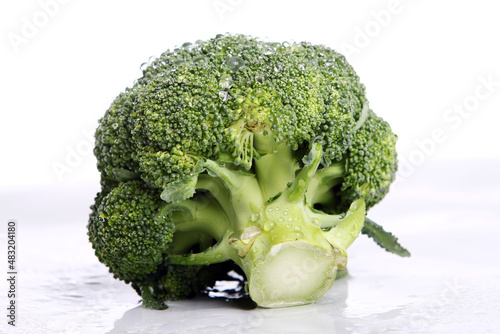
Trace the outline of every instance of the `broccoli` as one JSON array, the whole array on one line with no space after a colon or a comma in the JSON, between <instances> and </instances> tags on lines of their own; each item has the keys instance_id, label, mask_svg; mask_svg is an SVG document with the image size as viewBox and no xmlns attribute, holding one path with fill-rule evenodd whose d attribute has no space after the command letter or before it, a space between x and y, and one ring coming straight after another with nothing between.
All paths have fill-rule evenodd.
<instances>
[{"instance_id":1,"label":"broccoli","mask_svg":"<svg viewBox=\"0 0 500 334\"><path fill-rule=\"evenodd\" d=\"M409 256L408 251L399 245L396 238L366 217L366 211L386 195L397 170L396 137L389 125L369 108L364 85L342 55L327 47L308 43L271 43L247 36L225 34L206 41L197 41L164 53L145 66L142 77L115 99L99 123L96 133L95 153L102 187L92 206L88 227L88 235L97 257L119 279L131 284L142 298L144 306L157 309L167 308L166 301L187 298L197 292L204 276L220 263L230 261L241 268L247 278L246 290L254 302L261 307L281 307L313 303L329 290L339 270L347 266L347 249L362 231L387 250L402 256Z\"/></svg>"}]
</instances>

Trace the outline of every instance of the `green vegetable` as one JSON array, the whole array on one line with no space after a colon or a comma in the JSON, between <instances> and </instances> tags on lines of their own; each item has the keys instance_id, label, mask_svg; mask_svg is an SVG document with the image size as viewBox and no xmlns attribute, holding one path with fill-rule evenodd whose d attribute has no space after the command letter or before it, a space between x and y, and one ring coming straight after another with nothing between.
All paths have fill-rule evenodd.
<instances>
[{"instance_id":1,"label":"green vegetable","mask_svg":"<svg viewBox=\"0 0 500 334\"><path fill-rule=\"evenodd\" d=\"M291 306L314 302L330 289L338 270L347 267L347 249L362 231L387 250L403 256L410 255L393 236L365 217L366 211L381 200L388 191L397 169L396 138L388 124L369 109L364 86L343 56L326 47L304 43L270 43L242 35L219 35L211 40L185 44L156 58L143 71L143 76L116 98L98 125L95 152L101 177L102 190L95 199L88 225L89 237L97 256L117 278L131 284L141 296L146 307L164 309L166 301L189 297L199 289L203 275L209 277L210 267L225 261L233 261L246 274L248 294L261 307Z\"/></svg>"}]
</instances>

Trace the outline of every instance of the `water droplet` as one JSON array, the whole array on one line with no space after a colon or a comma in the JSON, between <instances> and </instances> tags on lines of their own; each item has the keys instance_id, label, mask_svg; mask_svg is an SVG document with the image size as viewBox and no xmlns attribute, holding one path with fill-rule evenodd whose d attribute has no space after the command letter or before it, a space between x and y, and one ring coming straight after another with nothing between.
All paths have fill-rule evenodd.
<instances>
[{"instance_id":1,"label":"water droplet","mask_svg":"<svg viewBox=\"0 0 500 334\"><path fill-rule=\"evenodd\" d=\"M251 220L255 222L256 221L260 218L260 213L256 212L254 212L253 214L252 212L251 219Z\"/></svg>"},{"instance_id":2,"label":"water droplet","mask_svg":"<svg viewBox=\"0 0 500 334\"><path fill-rule=\"evenodd\" d=\"M287 224L286 227L286 228L291 229L292 227L292 225L291 224Z\"/></svg>"},{"instance_id":3,"label":"water droplet","mask_svg":"<svg viewBox=\"0 0 500 334\"><path fill-rule=\"evenodd\" d=\"M260 84L264 83L265 79L264 75L260 74L261 75L257 75L256 78L256 82Z\"/></svg>"},{"instance_id":4,"label":"water droplet","mask_svg":"<svg viewBox=\"0 0 500 334\"><path fill-rule=\"evenodd\" d=\"M277 73L279 73L283 70L283 66L280 64L279 64L274 67L274 71Z\"/></svg>"},{"instance_id":5,"label":"water droplet","mask_svg":"<svg viewBox=\"0 0 500 334\"><path fill-rule=\"evenodd\" d=\"M299 226L295 226L294 230L296 231L300 231L301 229L301 227Z\"/></svg>"},{"instance_id":6,"label":"water droplet","mask_svg":"<svg viewBox=\"0 0 500 334\"><path fill-rule=\"evenodd\" d=\"M297 232L296 231L295 236L297 239L301 239L304 238L304 234L301 232Z\"/></svg>"},{"instance_id":7,"label":"water droplet","mask_svg":"<svg viewBox=\"0 0 500 334\"><path fill-rule=\"evenodd\" d=\"M187 42L186 42L180 47L187 49L185 48L190 48L192 44L193 43Z\"/></svg>"},{"instance_id":8,"label":"water droplet","mask_svg":"<svg viewBox=\"0 0 500 334\"><path fill-rule=\"evenodd\" d=\"M226 102L229 98L229 93L226 91L220 91L219 94L219 96L223 102Z\"/></svg>"},{"instance_id":9,"label":"water droplet","mask_svg":"<svg viewBox=\"0 0 500 334\"><path fill-rule=\"evenodd\" d=\"M193 59L193 63L194 63L201 66L205 65L208 62L206 58L202 56L198 56Z\"/></svg>"},{"instance_id":10,"label":"water droplet","mask_svg":"<svg viewBox=\"0 0 500 334\"><path fill-rule=\"evenodd\" d=\"M275 223L271 221L272 222L269 222L264 225L264 229L267 231L268 231L272 230L275 226Z\"/></svg>"},{"instance_id":11,"label":"water droplet","mask_svg":"<svg viewBox=\"0 0 500 334\"><path fill-rule=\"evenodd\" d=\"M178 60L174 62L174 65L179 66L186 65L186 61L182 60Z\"/></svg>"},{"instance_id":12,"label":"water droplet","mask_svg":"<svg viewBox=\"0 0 500 334\"><path fill-rule=\"evenodd\" d=\"M221 88L224 89L230 89L232 86L232 77L229 75L223 75L221 78L219 83Z\"/></svg>"},{"instance_id":13,"label":"water droplet","mask_svg":"<svg viewBox=\"0 0 500 334\"><path fill-rule=\"evenodd\" d=\"M283 222L284 220L284 218L280 218L279 221L279 222Z\"/></svg>"},{"instance_id":14,"label":"water droplet","mask_svg":"<svg viewBox=\"0 0 500 334\"><path fill-rule=\"evenodd\" d=\"M229 57L224 63L224 65L230 70L234 72L238 70L242 67L245 66L245 61L242 59L238 57Z\"/></svg>"},{"instance_id":15,"label":"water droplet","mask_svg":"<svg viewBox=\"0 0 500 334\"><path fill-rule=\"evenodd\" d=\"M310 63L314 66L318 66L318 63L316 59L310 59L309 62Z\"/></svg>"},{"instance_id":16,"label":"water droplet","mask_svg":"<svg viewBox=\"0 0 500 334\"><path fill-rule=\"evenodd\" d=\"M113 123L112 126L112 128L116 130L119 126L119 124L117 123Z\"/></svg>"}]
</instances>

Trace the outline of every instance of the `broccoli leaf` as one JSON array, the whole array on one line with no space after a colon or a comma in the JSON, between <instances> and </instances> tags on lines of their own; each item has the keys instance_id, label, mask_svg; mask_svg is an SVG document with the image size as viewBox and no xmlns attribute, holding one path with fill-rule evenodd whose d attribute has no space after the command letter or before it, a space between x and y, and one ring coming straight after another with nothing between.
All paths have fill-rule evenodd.
<instances>
[{"instance_id":1,"label":"broccoli leaf","mask_svg":"<svg viewBox=\"0 0 500 334\"><path fill-rule=\"evenodd\" d=\"M362 229L362 233L372 238L379 246L383 248L387 251L393 253L402 257L410 257L410 252L399 244L397 239L394 235L389 232L385 231L382 227L371 220L365 217L364 225Z\"/></svg>"},{"instance_id":2,"label":"broccoli leaf","mask_svg":"<svg viewBox=\"0 0 500 334\"><path fill-rule=\"evenodd\" d=\"M172 182L167 185L162 192L160 196L162 199L168 203L178 203L193 196L195 192L195 188L198 180L198 174L193 176L177 181Z\"/></svg>"}]
</instances>

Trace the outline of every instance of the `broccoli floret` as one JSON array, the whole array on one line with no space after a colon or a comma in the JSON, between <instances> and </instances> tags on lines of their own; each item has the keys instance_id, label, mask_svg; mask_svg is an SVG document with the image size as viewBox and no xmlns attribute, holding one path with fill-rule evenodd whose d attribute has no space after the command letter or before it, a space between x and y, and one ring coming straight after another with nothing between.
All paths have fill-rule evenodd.
<instances>
[{"instance_id":1,"label":"broccoli floret","mask_svg":"<svg viewBox=\"0 0 500 334\"><path fill-rule=\"evenodd\" d=\"M150 273L154 271L164 260L164 256L169 253L173 237L174 227L170 217L159 214L159 209L164 203L159 196L159 191L149 187L139 180L135 180L127 182L122 182L101 199L91 217L89 228L89 236L99 260L107 264L116 277L127 282L144 281Z\"/></svg>"},{"instance_id":2,"label":"broccoli floret","mask_svg":"<svg viewBox=\"0 0 500 334\"><path fill-rule=\"evenodd\" d=\"M133 90L127 89L125 93L122 93L115 99L103 118L99 120L99 126L96 131L95 136L95 143L94 153L97 158L97 167L101 174L101 182L104 191L109 191L121 181L131 179L138 178L138 174L135 172L138 168L138 163L131 157L135 150L135 145L131 133L131 115L135 107L136 94Z\"/></svg>"},{"instance_id":3,"label":"broccoli floret","mask_svg":"<svg viewBox=\"0 0 500 334\"><path fill-rule=\"evenodd\" d=\"M147 281L139 283L134 283L134 287L138 293L142 298L143 307L155 309L164 309L168 308L166 301L178 300L188 298L194 295L198 288L198 280L197 276L201 267L192 265L188 266L183 266L170 264L161 267L154 275L151 275Z\"/></svg>"},{"instance_id":4,"label":"broccoli floret","mask_svg":"<svg viewBox=\"0 0 500 334\"><path fill-rule=\"evenodd\" d=\"M366 211L385 196L394 178L397 166L396 139L388 124L369 109L364 86L343 56L328 48L307 43L272 43L241 35L219 35L209 41L198 41L164 53L143 70L143 76L116 98L100 122L96 134L95 152L101 177L102 190L96 197L89 220L89 237L97 256L117 278L131 284L142 297L144 306L159 309L166 308L166 301L189 297L199 289L202 279L219 263L231 261L244 272L250 297L261 307L279 307L312 303L331 287L338 270L346 268L347 256L346 250L362 231L387 250L403 256L410 254L397 243L396 238L366 217Z\"/></svg>"},{"instance_id":5,"label":"broccoli floret","mask_svg":"<svg viewBox=\"0 0 500 334\"><path fill-rule=\"evenodd\" d=\"M390 184L393 182L397 168L397 154L395 148L397 137L391 130L389 124L370 111L368 116L363 125L357 131L353 141L348 150L346 164L346 173L338 195L341 200L340 206L341 210L347 208L351 202L360 197L364 198L366 203L367 209L381 201L388 192Z\"/></svg>"},{"instance_id":6,"label":"broccoli floret","mask_svg":"<svg viewBox=\"0 0 500 334\"><path fill-rule=\"evenodd\" d=\"M367 210L383 199L395 177L397 169L397 153L395 149L397 137L392 131L388 123L376 116L373 111L366 109L362 120L348 149L342 160L333 163L319 171L313 181L314 187L308 195L309 202L325 211L338 213L347 210L352 202L359 198L364 198Z\"/></svg>"}]
</instances>

